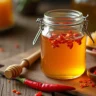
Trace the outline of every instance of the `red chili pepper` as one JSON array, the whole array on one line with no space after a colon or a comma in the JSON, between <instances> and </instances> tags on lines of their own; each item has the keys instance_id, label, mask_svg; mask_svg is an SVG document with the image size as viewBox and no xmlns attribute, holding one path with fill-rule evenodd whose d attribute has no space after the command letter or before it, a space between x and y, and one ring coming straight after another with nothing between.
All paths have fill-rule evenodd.
<instances>
[{"instance_id":1,"label":"red chili pepper","mask_svg":"<svg viewBox=\"0 0 96 96\"><path fill-rule=\"evenodd\" d=\"M36 89L40 91L49 92L61 92L69 90L75 90L75 88L71 86L69 86L58 84L51 84L45 83L37 82L23 78L17 78L17 80L21 81L21 82L30 87L34 89Z\"/></svg>"}]
</instances>

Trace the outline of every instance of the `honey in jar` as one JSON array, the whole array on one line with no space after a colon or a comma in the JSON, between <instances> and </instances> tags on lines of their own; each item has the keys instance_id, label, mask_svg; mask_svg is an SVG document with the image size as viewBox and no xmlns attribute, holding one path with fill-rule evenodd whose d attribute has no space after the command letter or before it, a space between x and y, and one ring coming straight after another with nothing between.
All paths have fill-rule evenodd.
<instances>
[{"instance_id":1,"label":"honey in jar","mask_svg":"<svg viewBox=\"0 0 96 96\"><path fill-rule=\"evenodd\" d=\"M52 78L59 79L71 79L76 78L80 76L84 73L86 66L85 60L86 60L85 56L86 44L86 36L83 31L83 26L84 20L83 15L81 12L74 10L64 9L60 9L62 10L55 10L49 11L44 14L44 17L42 21L43 25L41 36L41 68L45 75Z\"/></svg>"}]
</instances>

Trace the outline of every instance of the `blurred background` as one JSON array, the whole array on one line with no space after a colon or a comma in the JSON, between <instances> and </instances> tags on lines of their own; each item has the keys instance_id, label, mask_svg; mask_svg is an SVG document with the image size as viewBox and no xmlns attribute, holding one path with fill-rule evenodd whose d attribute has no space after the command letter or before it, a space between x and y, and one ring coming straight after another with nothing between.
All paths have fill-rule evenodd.
<instances>
[{"instance_id":1,"label":"blurred background","mask_svg":"<svg viewBox=\"0 0 96 96\"><path fill-rule=\"evenodd\" d=\"M95 26L94 26L96 21L94 21L96 16L96 10L95 12L96 8L96 0L25 0L19 0L19 4L20 6L19 6L18 10L21 11L22 11L23 14L28 14L26 15L30 14L37 15L35 14L39 15L43 15L44 13L45 12L49 10L58 9L66 9L66 8L70 9L74 9L82 12L85 17L88 13L89 17L88 16L89 24L88 30L91 31L95 31ZM22 6L24 7L21 8L19 7ZM25 1L27 2L25 4L24 2ZM21 3L20 5L20 3L20 1ZM21 1L23 1L23 2L22 2Z\"/></svg>"},{"instance_id":2,"label":"blurred background","mask_svg":"<svg viewBox=\"0 0 96 96\"><path fill-rule=\"evenodd\" d=\"M31 14L29 15L33 14L34 16L34 14L39 15L43 15L44 13L45 12L49 10L56 9L69 8L72 0L17 0L18 5L18 9L17 7L18 11L23 11L21 12L27 15Z\"/></svg>"},{"instance_id":3,"label":"blurred background","mask_svg":"<svg viewBox=\"0 0 96 96\"><path fill-rule=\"evenodd\" d=\"M37 23L36 24L36 19L39 18L43 18L44 12L49 11L47 10L58 9L70 8L71 0L0 0L0 60L2 60L11 57L15 55L26 51L30 49L31 49L41 43L39 38L37 42L34 47L32 44L32 42L35 36L38 31L39 27Z\"/></svg>"},{"instance_id":4,"label":"blurred background","mask_svg":"<svg viewBox=\"0 0 96 96\"><path fill-rule=\"evenodd\" d=\"M32 44L32 40L33 40L39 28L38 29L38 24L36 23L36 19L38 18L42 18L45 12L49 10L58 9L74 9L82 12L84 15L85 17L88 13L89 14L88 21L89 22L88 31L92 32L96 30L95 24L96 20L95 18L96 16L96 0L0 0L0 59L4 59L11 56L15 55L19 53L24 52L34 47ZM39 44L40 43L40 39L39 39L35 46Z\"/></svg>"}]
</instances>

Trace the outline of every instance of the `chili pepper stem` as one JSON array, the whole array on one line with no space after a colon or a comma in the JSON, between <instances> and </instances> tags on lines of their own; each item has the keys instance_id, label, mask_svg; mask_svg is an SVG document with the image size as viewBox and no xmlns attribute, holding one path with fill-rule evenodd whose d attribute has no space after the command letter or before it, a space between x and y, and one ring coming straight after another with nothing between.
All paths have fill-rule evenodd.
<instances>
[{"instance_id":1,"label":"chili pepper stem","mask_svg":"<svg viewBox=\"0 0 96 96\"><path fill-rule=\"evenodd\" d=\"M27 79L18 77L15 79L19 81L22 83L25 83L23 82Z\"/></svg>"}]
</instances>

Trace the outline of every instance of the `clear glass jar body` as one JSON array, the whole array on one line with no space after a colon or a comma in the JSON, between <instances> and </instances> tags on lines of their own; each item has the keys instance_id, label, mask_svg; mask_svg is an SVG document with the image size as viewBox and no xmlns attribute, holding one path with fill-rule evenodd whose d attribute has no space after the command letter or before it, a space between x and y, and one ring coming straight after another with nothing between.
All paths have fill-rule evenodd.
<instances>
[{"instance_id":1,"label":"clear glass jar body","mask_svg":"<svg viewBox=\"0 0 96 96\"><path fill-rule=\"evenodd\" d=\"M86 65L85 64L85 52L86 46L85 41L86 43L86 37L83 33L82 31L83 25L83 18L82 13L81 13L77 11L71 10L52 10L54 11L50 11L46 13L45 14L43 20L45 25L43 31L42 29L41 40L41 67L44 73L49 77L59 79L72 79L78 77L84 73ZM75 34L77 34L79 35L75 37Z\"/></svg>"},{"instance_id":2,"label":"clear glass jar body","mask_svg":"<svg viewBox=\"0 0 96 96\"><path fill-rule=\"evenodd\" d=\"M0 0L0 31L8 29L12 27L13 27L14 23L13 10L12 6L13 8L12 4L12 0Z\"/></svg>"},{"instance_id":3,"label":"clear glass jar body","mask_svg":"<svg viewBox=\"0 0 96 96\"><path fill-rule=\"evenodd\" d=\"M95 20L96 16L96 0L71 0L73 1L72 4L72 8L76 10L80 11L85 15L89 14L88 21L89 19L89 24L88 29L90 32L94 32L96 29L96 18Z\"/></svg>"}]
</instances>

